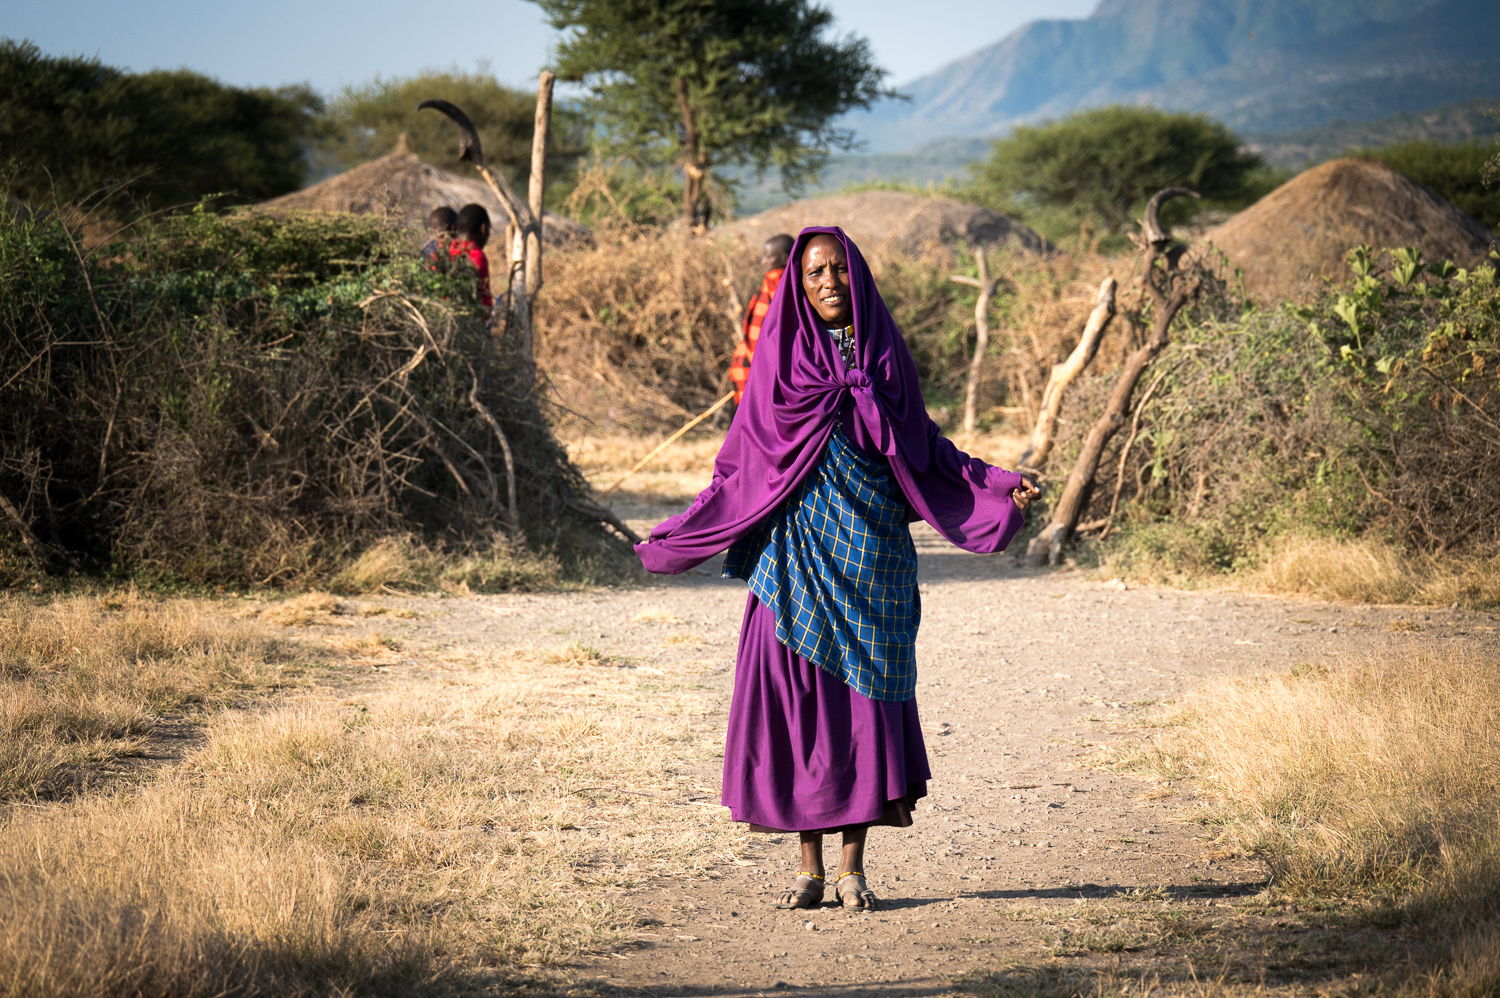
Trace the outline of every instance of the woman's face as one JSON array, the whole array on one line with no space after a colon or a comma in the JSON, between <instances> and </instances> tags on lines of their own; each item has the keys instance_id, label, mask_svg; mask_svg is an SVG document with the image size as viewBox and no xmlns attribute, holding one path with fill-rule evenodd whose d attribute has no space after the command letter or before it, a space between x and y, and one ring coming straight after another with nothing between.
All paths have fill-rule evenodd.
<instances>
[{"instance_id":1,"label":"woman's face","mask_svg":"<svg viewBox=\"0 0 1500 998\"><path fill-rule=\"evenodd\" d=\"M832 327L843 328L852 324L852 305L847 260L842 244L831 235L819 235L810 240L804 250L801 262L801 277L805 293L820 317Z\"/></svg>"}]
</instances>

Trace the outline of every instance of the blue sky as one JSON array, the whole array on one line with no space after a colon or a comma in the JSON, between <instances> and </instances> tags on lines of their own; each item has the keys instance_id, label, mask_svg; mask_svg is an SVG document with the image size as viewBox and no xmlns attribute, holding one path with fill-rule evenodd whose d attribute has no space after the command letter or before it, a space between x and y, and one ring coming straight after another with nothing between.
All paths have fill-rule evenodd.
<instances>
[{"instance_id":1,"label":"blue sky","mask_svg":"<svg viewBox=\"0 0 1500 998\"><path fill-rule=\"evenodd\" d=\"M427 67L457 65L467 69L486 59L500 80L519 85L531 84L554 39L535 6L522 0L455 0L418 4L405 0L73 0L0 0L0 35L33 40L45 53L96 56L106 63L136 70L188 67L241 86L308 82L325 93L375 77L407 75ZM999 39L1017 27L1036 18L1086 17L1098 0L916 0L829 0L841 32L854 31L870 39L877 58L900 84Z\"/></svg>"}]
</instances>

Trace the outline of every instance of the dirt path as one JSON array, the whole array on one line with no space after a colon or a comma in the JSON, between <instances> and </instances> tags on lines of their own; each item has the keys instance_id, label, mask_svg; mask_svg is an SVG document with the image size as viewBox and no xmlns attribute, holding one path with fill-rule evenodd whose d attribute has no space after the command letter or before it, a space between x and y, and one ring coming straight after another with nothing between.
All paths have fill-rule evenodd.
<instances>
[{"instance_id":1,"label":"dirt path","mask_svg":"<svg viewBox=\"0 0 1500 998\"><path fill-rule=\"evenodd\" d=\"M794 837L754 837L751 849L706 877L638 889L630 897L645 922L636 947L581 962L575 972L607 993L674 995L924 995L949 993L957 975L1061 956L1098 961L1171 949L1161 927L1166 912L1207 933L1218 910L1260 890L1264 875L1252 862L1216 860L1195 826L1179 819L1191 802L1176 789L1088 768L1099 743L1140 736L1129 719L1216 673L1277 669L1330 656L1432 640L1494 640L1494 620L1486 614L1333 605L1226 594L1120 588L1069 573L1035 576L1004 559L967 556L927 532L919 534L924 619L918 646L920 707L935 778L910 830L875 829L866 870L887 907L875 913L777 911L769 902L796 874ZM444 601L429 638L494 647L574 640L637 661L664 656L695 662L718 707L700 723L721 730L730 692L737 629L746 593L743 583L692 574L657 588L562 595L475 597ZM1267 971L1297 980L1301 957L1262 953L1252 935L1214 941L1219 980L1253 979ZM725 820L715 794L720 774L711 763L700 771L704 824ZM1400 618L1413 633L1386 630Z\"/></svg>"}]
</instances>

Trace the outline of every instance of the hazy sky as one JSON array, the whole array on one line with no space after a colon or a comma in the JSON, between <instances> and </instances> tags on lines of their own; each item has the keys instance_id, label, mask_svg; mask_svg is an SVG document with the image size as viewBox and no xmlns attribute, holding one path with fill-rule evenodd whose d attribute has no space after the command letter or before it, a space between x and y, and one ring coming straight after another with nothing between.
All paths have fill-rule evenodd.
<instances>
[{"instance_id":1,"label":"hazy sky","mask_svg":"<svg viewBox=\"0 0 1500 998\"><path fill-rule=\"evenodd\" d=\"M188 67L241 86L306 82L325 92L378 75L407 75L427 67L457 65L468 69L487 59L498 77L511 84L530 84L554 40L535 5L518 0L445 0L441 3L414 3L409 0L113 0L0 0L0 35L34 41L45 53L96 56L106 63L136 70ZM896 84L911 79L997 40L1035 18L1086 17L1098 0L857 0L827 0L838 18L838 30L865 35Z\"/></svg>"}]
</instances>

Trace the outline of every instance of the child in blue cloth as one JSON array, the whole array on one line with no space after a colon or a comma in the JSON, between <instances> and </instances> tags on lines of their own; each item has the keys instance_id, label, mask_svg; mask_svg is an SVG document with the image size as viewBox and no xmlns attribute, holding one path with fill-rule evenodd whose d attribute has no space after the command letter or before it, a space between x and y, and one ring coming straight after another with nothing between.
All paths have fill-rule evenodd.
<instances>
[{"instance_id":1,"label":"child in blue cloth","mask_svg":"<svg viewBox=\"0 0 1500 998\"><path fill-rule=\"evenodd\" d=\"M446 273L450 260L449 245L457 232L458 214L452 207L440 206L433 209L429 214L427 224L431 237L421 250L421 254L429 269Z\"/></svg>"}]
</instances>

